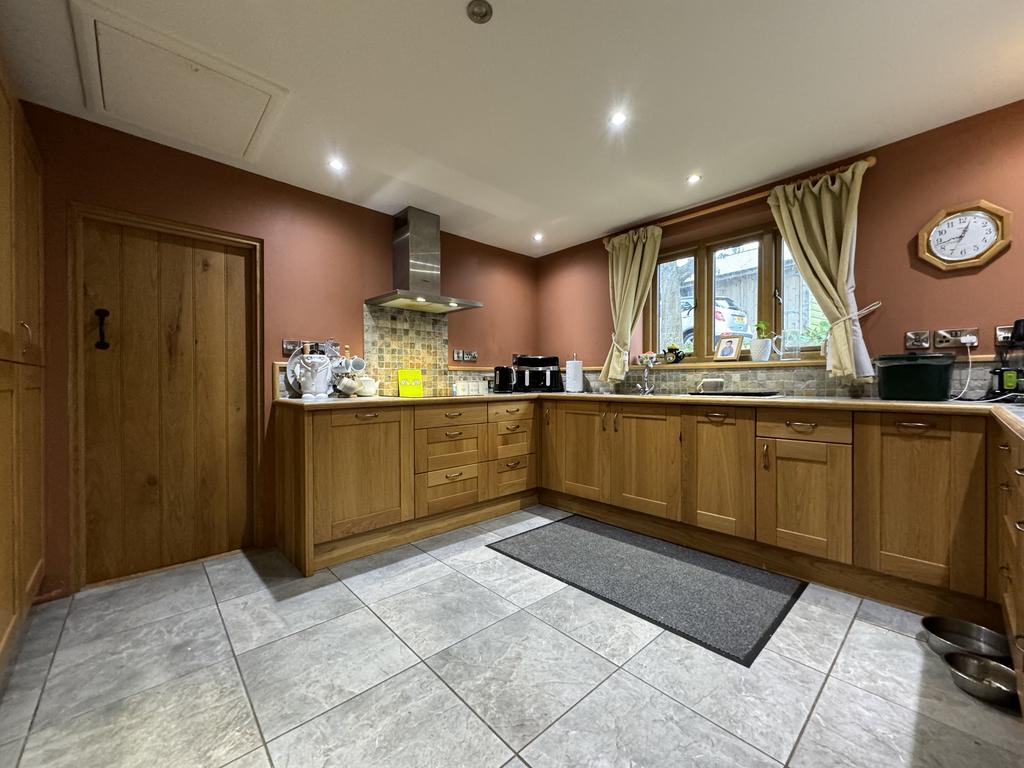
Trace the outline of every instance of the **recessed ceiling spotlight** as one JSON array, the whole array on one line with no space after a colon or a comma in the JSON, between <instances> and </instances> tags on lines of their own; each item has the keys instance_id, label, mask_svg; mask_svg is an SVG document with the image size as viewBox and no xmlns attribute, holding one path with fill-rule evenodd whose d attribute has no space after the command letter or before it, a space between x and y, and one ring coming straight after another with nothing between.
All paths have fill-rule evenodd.
<instances>
[{"instance_id":1,"label":"recessed ceiling spotlight","mask_svg":"<svg viewBox=\"0 0 1024 768\"><path fill-rule=\"evenodd\" d=\"M534 241L538 243L542 242L543 238L544 237L542 233L538 232L537 232L532 235Z\"/></svg>"},{"instance_id":2,"label":"recessed ceiling spotlight","mask_svg":"<svg viewBox=\"0 0 1024 768\"><path fill-rule=\"evenodd\" d=\"M702 180L702 175L695 173L688 175L686 182L691 185L696 184Z\"/></svg>"},{"instance_id":3,"label":"recessed ceiling spotlight","mask_svg":"<svg viewBox=\"0 0 1024 768\"><path fill-rule=\"evenodd\" d=\"M613 112L609 120L610 124L614 127L622 127L628 120L628 116L626 112L622 110L618 110Z\"/></svg>"},{"instance_id":4,"label":"recessed ceiling spotlight","mask_svg":"<svg viewBox=\"0 0 1024 768\"><path fill-rule=\"evenodd\" d=\"M328 159L328 165L333 171L337 172L341 172L345 170L345 165L343 161L339 158L335 156Z\"/></svg>"}]
</instances>

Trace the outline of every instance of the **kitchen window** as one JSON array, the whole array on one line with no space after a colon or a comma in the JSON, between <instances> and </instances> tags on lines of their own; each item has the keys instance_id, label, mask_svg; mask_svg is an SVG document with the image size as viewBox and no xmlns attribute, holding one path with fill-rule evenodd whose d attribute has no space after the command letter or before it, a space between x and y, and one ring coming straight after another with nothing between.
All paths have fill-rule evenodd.
<instances>
[{"instance_id":1,"label":"kitchen window","mask_svg":"<svg viewBox=\"0 0 1024 768\"><path fill-rule=\"evenodd\" d=\"M724 336L741 338L745 351L756 334L757 322L764 321L772 335L784 336L791 352L813 358L829 327L823 313L811 294L779 232L772 228L739 233L728 237L692 244L684 248L663 253L659 260L645 315L644 350L662 351L676 345L694 361L711 361L717 341Z\"/></svg>"}]
</instances>

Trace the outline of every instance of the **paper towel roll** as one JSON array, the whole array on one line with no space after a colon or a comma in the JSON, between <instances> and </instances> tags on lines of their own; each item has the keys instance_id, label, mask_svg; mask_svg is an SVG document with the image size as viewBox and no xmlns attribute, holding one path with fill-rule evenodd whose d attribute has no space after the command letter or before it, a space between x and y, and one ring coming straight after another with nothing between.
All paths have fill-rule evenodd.
<instances>
[{"instance_id":1,"label":"paper towel roll","mask_svg":"<svg viewBox=\"0 0 1024 768\"><path fill-rule=\"evenodd\" d=\"M566 360L566 378L565 391L572 393L576 393L583 392L583 365L582 360Z\"/></svg>"}]
</instances>

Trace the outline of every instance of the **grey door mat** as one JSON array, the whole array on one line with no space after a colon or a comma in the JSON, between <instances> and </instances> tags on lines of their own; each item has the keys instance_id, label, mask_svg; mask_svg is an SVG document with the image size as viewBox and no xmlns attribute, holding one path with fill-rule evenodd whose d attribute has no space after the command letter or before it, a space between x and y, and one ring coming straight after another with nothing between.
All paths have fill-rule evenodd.
<instances>
[{"instance_id":1,"label":"grey door mat","mask_svg":"<svg viewBox=\"0 0 1024 768\"><path fill-rule=\"evenodd\" d=\"M749 667L802 593L807 583L578 516L571 516L488 545L494 550L601 599L732 660Z\"/></svg>"}]
</instances>

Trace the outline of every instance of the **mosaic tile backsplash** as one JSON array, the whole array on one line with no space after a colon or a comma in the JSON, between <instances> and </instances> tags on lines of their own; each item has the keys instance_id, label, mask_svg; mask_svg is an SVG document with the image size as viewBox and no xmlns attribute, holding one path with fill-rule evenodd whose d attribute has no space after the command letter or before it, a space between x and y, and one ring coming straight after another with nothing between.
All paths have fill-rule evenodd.
<instances>
[{"instance_id":1,"label":"mosaic tile backsplash","mask_svg":"<svg viewBox=\"0 0 1024 768\"><path fill-rule=\"evenodd\" d=\"M424 396L446 396L452 393L447 369L448 353L448 326L447 315L411 311L364 305L363 309L364 327L364 348L367 358L367 373L380 381L379 395L398 396L397 370L404 368L421 368L424 374Z\"/></svg>"}]
</instances>

